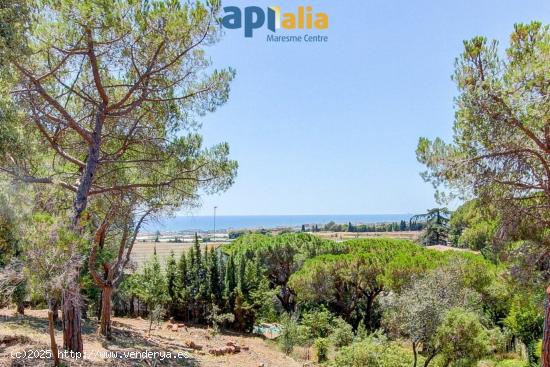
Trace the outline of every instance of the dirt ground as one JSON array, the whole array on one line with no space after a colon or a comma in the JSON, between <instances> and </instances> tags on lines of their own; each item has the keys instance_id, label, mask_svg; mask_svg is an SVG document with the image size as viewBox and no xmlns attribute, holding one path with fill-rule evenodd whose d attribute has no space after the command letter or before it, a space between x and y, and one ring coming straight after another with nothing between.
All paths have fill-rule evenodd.
<instances>
[{"instance_id":1,"label":"dirt ground","mask_svg":"<svg viewBox=\"0 0 550 367\"><path fill-rule=\"evenodd\" d=\"M80 360L72 359L68 356L63 359L65 366L172 366L237 367L302 367L305 361L297 361L279 351L273 341L257 336L227 332L214 334L211 329L186 325L180 325L177 331L167 321L155 327L148 336L148 321L143 319L119 318L114 317L113 322L113 340L107 341L96 334L96 321L85 321L83 327L83 337L85 358ZM0 367L30 366L37 367L53 365L46 354L49 349L49 336L47 332L47 310L26 310L26 316L16 316L13 309L0 309ZM219 350L229 344L240 347L240 352L218 356L213 355L209 351L214 349ZM62 347L62 330L58 327L56 331L56 339L58 346ZM168 359L167 351L175 358ZM29 358L28 354L33 354L33 358Z\"/></svg>"}]
</instances>

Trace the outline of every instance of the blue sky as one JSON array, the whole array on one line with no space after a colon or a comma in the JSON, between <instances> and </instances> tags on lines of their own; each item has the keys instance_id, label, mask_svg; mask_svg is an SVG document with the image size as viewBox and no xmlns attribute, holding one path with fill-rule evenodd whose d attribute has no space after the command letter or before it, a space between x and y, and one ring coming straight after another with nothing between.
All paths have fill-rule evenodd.
<instances>
[{"instance_id":1,"label":"blue sky","mask_svg":"<svg viewBox=\"0 0 550 367\"><path fill-rule=\"evenodd\" d=\"M281 2L225 0L223 6L280 5L283 11L294 11L298 5L312 5L314 10L329 13L330 27L325 31L286 31L285 34L317 33L327 35L328 43L267 43L265 30L256 31L253 38L245 38L242 30L227 30L221 42L208 49L216 67L231 66L237 70L228 103L203 119L202 133L208 145L225 140L230 144L232 156L240 165L235 184L226 193L202 197L203 207L192 212L196 215L211 215L213 206L218 206L219 215L303 214L358 214L417 213L434 206L433 189L418 176L423 167L415 159L415 147L420 136L450 138L454 112L452 103L457 90L450 78L455 57L461 52L463 40L479 34L499 40L502 46L506 45L514 23L538 20L550 23L550 5L549 0L468 0L452 1L430 0L356 0L350 1L318 0L307 3L295 0Z\"/></svg>"}]
</instances>

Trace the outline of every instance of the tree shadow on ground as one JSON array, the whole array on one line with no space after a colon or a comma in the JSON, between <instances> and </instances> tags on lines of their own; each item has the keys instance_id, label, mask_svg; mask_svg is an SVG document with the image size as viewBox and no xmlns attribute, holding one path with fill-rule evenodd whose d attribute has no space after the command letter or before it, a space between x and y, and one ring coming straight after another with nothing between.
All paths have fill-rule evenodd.
<instances>
[{"instance_id":1,"label":"tree shadow on ground","mask_svg":"<svg viewBox=\"0 0 550 367\"><path fill-rule=\"evenodd\" d=\"M157 358L152 357L142 358L107 358L102 362L86 360L62 360L62 365L72 367L143 366L177 366L196 367L200 364L191 354L189 350L178 344L165 344L133 330L113 328L113 340L106 340L97 334L97 324L95 320L88 319L82 321L82 333L88 337L101 343L102 347L109 351L122 353L130 351L143 352L151 352L150 357L157 351ZM27 350L49 350L50 346L36 343L29 337L21 334L21 330L13 329L13 335L7 335L4 343L0 342L0 366L13 367L43 367L52 365L52 361L48 359L16 358L5 354L6 349L17 344ZM0 323L9 330L9 325L32 330L37 333L48 333L48 322L47 318L28 315L19 315L15 314L11 316L1 316ZM185 358L161 358L162 353L169 352L176 356L178 352L185 352ZM61 326L57 324L56 329L61 332Z\"/></svg>"},{"instance_id":2,"label":"tree shadow on ground","mask_svg":"<svg viewBox=\"0 0 550 367\"><path fill-rule=\"evenodd\" d=\"M103 339L101 342L103 348L111 352L116 352L119 356L129 351L144 352L151 354L158 353L158 358L148 358L145 360L140 360L136 359L132 360L134 364L138 361L138 365L157 366L183 366L194 367L199 366L199 362L191 355L193 351L178 344L161 342L154 339L167 339L156 335L150 337L139 332L131 330L113 327L112 332L112 339L108 340ZM169 351L174 356L180 352L185 354L185 358L162 358L161 356Z\"/></svg>"},{"instance_id":3,"label":"tree shadow on ground","mask_svg":"<svg viewBox=\"0 0 550 367\"><path fill-rule=\"evenodd\" d=\"M25 326L38 332L48 331L48 319L45 317L40 317L29 315L23 315L15 314L11 316L0 316L0 321L5 325L13 324L19 326ZM82 319L82 330L83 334L91 334L95 333L96 327L95 322L87 319ZM58 331L62 331L62 326L61 321L56 323L55 328Z\"/></svg>"}]
</instances>

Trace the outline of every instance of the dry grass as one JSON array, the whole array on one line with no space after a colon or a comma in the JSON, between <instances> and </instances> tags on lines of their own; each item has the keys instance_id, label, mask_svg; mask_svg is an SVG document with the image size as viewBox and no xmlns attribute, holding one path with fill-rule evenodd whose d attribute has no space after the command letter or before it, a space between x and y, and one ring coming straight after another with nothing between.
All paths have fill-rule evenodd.
<instances>
[{"instance_id":1,"label":"dry grass","mask_svg":"<svg viewBox=\"0 0 550 367\"><path fill-rule=\"evenodd\" d=\"M257 367L262 365L266 367L301 367L303 363L284 355L270 342L261 337L228 332L214 335L210 329L189 326L176 332L167 328L168 322L157 327L148 335L148 321L143 319L113 318L113 341L106 341L95 333L96 321L85 321L83 332L84 350L87 358L79 361L64 359L65 365L76 366L192 366L217 367ZM24 317L14 316L14 310L0 309L0 316L0 367L28 366L39 367L52 365L49 359L19 359L11 357L12 353L28 350L49 350L49 337L46 330L47 324L47 310L28 310ZM110 352L146 351L155 352L187 353L186 358L167 360L144 358L139 360L102 358L97 354ZM249 348L238 353L221 356L214 356L208 353L209 349L222 347L230 342ZM190 341L201 346L202 350L189 349L185 344ZM56 338L58 345L62 346L62 333L59 327L56 331ZM9 337L10 340L16 337L15 341L3 344L1 340Z\"/></svg>"},{"instance_id":2,"label":"dry grass","mask_svg":"<svg viewBox=\"0 0 550 367\"><path fill-rule=\"evenodd\" d=\"M434 245L432 246L426 246L426 248L435 250L440 251L451 251L468 252L478 254L481 252L465 248L460 248L442 245Z\"/></svg>"}]
</instances>

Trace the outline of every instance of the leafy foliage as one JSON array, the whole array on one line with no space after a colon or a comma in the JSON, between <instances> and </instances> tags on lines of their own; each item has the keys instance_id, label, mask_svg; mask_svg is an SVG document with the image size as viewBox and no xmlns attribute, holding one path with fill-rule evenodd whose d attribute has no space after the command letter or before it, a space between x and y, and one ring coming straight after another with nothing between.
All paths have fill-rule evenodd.
<instances>
[{"instance_id":1,"label":"leafy foliage","mask_svg":"<svg viewBox=\"0 0 550 367\"><path fill-rule=\"evenodd\" d=\"M337 356L331 365L335 367L361 367L365 366L380 367L410 367L413 363L413 359L410 352L396 343L390 342L383 338L376 338L370 337L354 343L349 346L343 348Z\"/></svg>"},{"instance_id":2,"label":"leafy foliage","mask_svg":"<svg viewBox=\"0 0 550 367\"><path fill-rule=\"evenodd\" d=\"M489 336L487 331L481 323L477 314L458 308L449 311L446 315L442 323L438 328L436 335L437 343L445 365L449 365L452 363L462 366L476 366L478 360L487 355L489 348Z\"/></svg>"}]
</instances>

